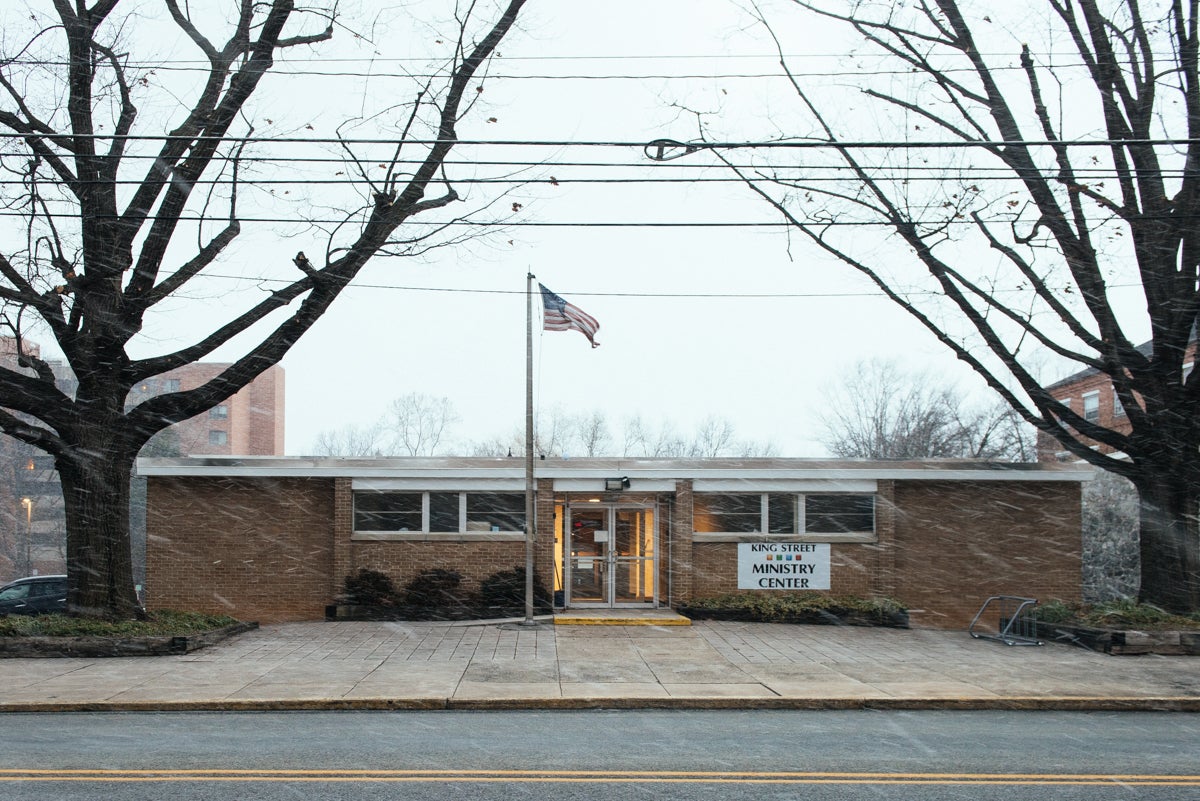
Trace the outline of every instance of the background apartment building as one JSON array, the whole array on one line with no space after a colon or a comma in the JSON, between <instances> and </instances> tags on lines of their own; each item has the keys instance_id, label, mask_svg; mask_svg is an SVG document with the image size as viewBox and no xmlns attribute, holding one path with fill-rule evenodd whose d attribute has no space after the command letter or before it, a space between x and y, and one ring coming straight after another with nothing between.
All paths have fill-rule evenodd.
<instances>
[{"instance_id":1,"label":"background apartment building","mask_svg":"<svg viewBox=\"0 0 1200 801\"><path fill-rule=\"evenodd\" d=\"M1067 377L1047 387L1051 395L1073 411L1087 420L1120 433L1129 433L1131 429L1126 412L1108 376L1092 367ZM1038 457L1040 461L1074 461L1076 457L1072 455L1054 438L1039 431L1038 442ZM1196 351L1195 338L1189 343L1184 369L1185 379L1193 368ZM1095 441L1092 446L1102 453L1108 454L1113 452L1112 447ZM1152 355L1152 342L1144 342L1137 349L1147 356Z\"/></svg>"}]
</instances>

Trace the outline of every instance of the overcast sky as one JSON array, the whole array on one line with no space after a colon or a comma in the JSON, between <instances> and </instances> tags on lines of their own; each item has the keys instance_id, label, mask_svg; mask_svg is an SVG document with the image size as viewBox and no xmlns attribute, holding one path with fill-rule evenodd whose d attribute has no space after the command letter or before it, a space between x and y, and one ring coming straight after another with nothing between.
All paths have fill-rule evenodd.
<instances>
[{"instance_id":1,"label":"overcast sky","mask_svg":"<svg viewBox=\"0 0 1200 801\"><path fill-rule=\"evenodd\" d=\"M506 434L523 420L525 319L523 308L526 271L600 320L599 349L574 332L535 334L535 391L540 411L556 407L569 414L603 411L616 427L629 415L640 414L654 425L670 420L684 435L708 414L730 418L741 438L773 442L784 455L818 455L813 418L823 384L838 380L856 361L873 356L940 359L936 346L845 269L800 250L792 262L779 228L539 227L521 226L492 234L484 242L417 261L380 260L363 275L364 285L492 292L354 289L287 359L289 453L305 453L319 429L344 421L367 421L382 414L390 399L413 390L451 398L463 418L455 431L463 441ZM749 23L735 5L721 1L529 5L522 29L501 47L498 74L608 76L749 74L775 72L766 41L738 30ZM695 138L695 122L671 103L718 110L724 96L764 91L763 80L730 78L579 79L500 81L488 84L486 114L464 126L463 135L512 140L644 142L664 136ZM522 157L551 163L530 176L551 175L561 182L515 188L512 201L523 204L513 221L556 223L769 222L776 218L735 183L573 184L562 180L662 175L722 177L723 173L669 165L654 169L638 148L546 147ZM562 167L555 163L595 161L638 164L635 168ZM482 158L513 157L492 148ZM495 188L474 187L475 198Z\"/></svg>"},{"instance_id":2,"label":"overcast sky","mask_svg":"<svg viewBox=\"0 0 1200 801\"><path fill-rule=\"evenodd\" d=\"M599 349L574 332L535 334L535 389L538 409L582 413L600 410L616 425L636 413L654 424L669 420L684 434L709 414L728 417L741 438L773 442L782 455L820 455L814 416L826 384L839 381L862 358L897 358L956 377L963 374L927 335L848 270L799 246L789 260L787 235L778 228L521 227L491 234L485 241L420 260L380 260L362 275L363 288L352 290L284 362L288 384L287 450L305 454L319 430L346 422L366 422L381 415L390 399L413 390L451 398L463 419L455 430L461 441L506 434L523 420L525 319L523 307L526 271L600 320ZM769 44L734 4L720 0L529 5L523 28L505 42L495 72L516 75L728 75L776 72ZM502 80L488 85L490 125L475 118L462 134L499 139L642 142L665 136L695 138L695 122L670 104L718 111L729 97L767 92L767 78ZM587 185L562 182L556 187L541 183L514 190L519 222L773 222L771 212L735 183ZM638 148L542 148L530 157L552 162L542 173L564 178L606 178L663 174L723 177L721 172L649 165ZM580 160L647 164L633 169L552 166ZM833 56L828 39L796 43L801 49ZM760 119L760 135L774 133L767 119ZM492 188L472 188L475 198Z\"/></svg>"},{"instance_id":3,"label":"overcast sky","mask_svg":"<svg viewBox=\"0 0 1200 801\"><path fill-rule=\"evenodd\" d=\"M377 259L282 362L287 372L287 453L307 454L320 430L375 421L394 398L413 391L451 398L462 419L452 433L458 444L505 435L523 423L526 272L601 321L596 350L579 333L535 333L535 391L540 412L605 413L616 430L632 414L687 434L706 416L728 417L742 439L771 442L782 456L822 456L817 418L824 392L868 358L890 359L977 392L980 384L921 328L848 269L778 228L730 223L776 223L779 219L742 185L712 181L574 183L579 179L726 177L703 152L664 165L650 162L639 147L563 145L524 148L471 146L457 150L454 159L538 162L513 176L527 183L455 185L464 198L456 213L492 204L479 218L511 222L462 245L407 259ZM792 98L779 78L737 77L779 72L772 42L737 4L726 0L610 0L601 4L530 1L518 29L504 42L475 112L458 129L461 139L644 143L659 138L693 139L699 110L725 134L752 141L774 137L789 124ZM265 83L254 106L255 133L330 137L345 119L402 103L412 97L412 84L392 75L422 69L414 58L445 51L444 1L425 0L388 9L372 20L351 7L333 42L310 50L291 50L277 63L278 83ZM149 325L136 356L182 344L212 324L208 312L232 308L263 290L258 278L292 275L294 252L323 253L325 236L306 227L248 231L211 278ZM848 53L860 45L842 30L791 16L783 26L787 49L834 94ZM346 204L332 189L299 186L279 202L315 216ZM449 173L458 178L511 176L517 168L459 166ZM330 178L346 167L322 164L299 176ZM188 50L176 37L159 45L173 59ZM716 223L705 226L651 227L646 223ZM386 155L365 145L359 153L368 161ZM218 360L239 356L233 348L216 353ZM888 260L888 244L880 239L879 259ZM430 23L412 26L406 12ZM1009 36L996 45L1017 51ZM379 135L364 125L354 135Z\"/></svg>"}]
</instances>

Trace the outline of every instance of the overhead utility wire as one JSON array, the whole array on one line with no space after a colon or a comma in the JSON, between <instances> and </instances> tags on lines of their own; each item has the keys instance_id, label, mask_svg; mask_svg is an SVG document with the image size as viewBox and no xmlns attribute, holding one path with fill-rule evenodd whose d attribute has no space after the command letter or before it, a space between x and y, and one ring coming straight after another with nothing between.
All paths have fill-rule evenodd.
<instances>
[{"instance_id":1,"label":"overhead utility wire","mask_svg":"<svg viewBox=\"0 0 1200 801\"><path fill-rule=\"evenodd\" d=\"M911 75L911 70L897 69L893 70L859 70L770 72L706 73L586 74L545 74L491 73L479 81L525 81L529 80L552 81L564 80L579 81L724 80L767 80L858 78ZM284 67L276 67L271 70L272 75L291 77L315 77L381 79L436 79L445 77L444 72L331 71L323 70L291 69ZM124 70L146 70L152 72L167 72L209 74L211 68L202 66L190 67L172 66L168 65L124 66ZM972 66L944 68L937 71L943 74L974 73ZM995 72L1023 72L1024 68L1019 65L1006 66L998 65L988 71ZM1081 62L1076 64L1054 64L1053 69L1084 68L1085 64ZM67 66L67 62L36 62L37 66Z\"/></svg>"},{"instance_id":2,"label":"overhead utility wire","mask_svg":"<svg viewBox=\"0 0 1200 801\"><path fill-rule=\"evenodd\" d=\"M491 166L525 169L540 167L564 167L635 168L657 173L669 170L700 172L723 171L728 167L751 169L767 167L778 170L833 171L844 172L851 169L844 164L800 164L768 165L744 162L717 165L676 160L660 162L642 159L637 161L563 161L546 159L534 160L496 160L448 159L443 164L456 167ZM282 166L304 164L328 164L343 167L353 163L343 156L310 157L306 156L242 156L236 159L231 157L213 158L217 164L227 164L236 160L243 164L272 164ZM976 166L948 167L936 165L884 164L861 165L868 170L892 170L910 173L919 172L944 173L950 170L975 174L992 172L1018 177L1024 173L1006 166ZM418 158L393 160L389 159L361 159L373 165L420 165L424 161ZM1100 168L1079 167L1075 172L1102 177L1118 177L1112 167ZM158 160L157 154L126 154L122 160ZM1161 173L1168 177L1187 174L1187 167L1174 170L1165 170ZM1044 168L1037 174L1059 170L1056 164Z\"/></svg>"},{"instance_id":3,"label":"overhead utility wire","mask_svg":"<svg viewBox=\"0 0 1200 801\"><path fill-rule=\"evenodd\" d=\"M462 185L607 184L744 183L745 179L734 176L697 176L669 177L650 175L627 177L572 177L565 174L561 176L520 177L516 176L454 178L449 182ZM364 178L347 175L339 178L297 178L293 179L257 178L225 178L197 179L189 182L194 185L252 187L275 186L364 186ZM879 167L862 167L868 170L901 170L905 175L876 178L881 181L894 181L938 183L957 181L976 183L1015 182L1019 178L1006 168L997 168L995 175L965 175L947 178L944 169L927 168L928 175L910 175L908 167L887 165ZM846 182L849 177L834 175L807 175L793 176L774 174L762 181L778 180L808 184ZM75 181L72 185L139 186L145 181L131 178L126 180L87 179ZM1091 181L1117 179L1121 174L1112 170L1104 171L1079 171L1076 177ZM0 186L26 186L28 181L20 179L0 179ZM1161 171L1163 178L1183 178L1187 173L1183 169L1176 171ZM810 168L797 166L786 169L802 170L817 169L829 171L847 172L847 167ZM545 166L560 166L531 162L526 164L509 163L526 169ZM1055 172L1057 168L1048 168L1046 172ZM612 165L626 167L643 165Z\"/></svg>"},{"instance_id":4,"label":"overhead utility wire","mask_svg":"<svg viewBox=\"0 0 1200 801\"><path fill-rule=\"evenodd\" d=\"M1025 147L1065 147L1171 146L1200 144L1200 138L1147 138L1050 140L1042 139L965 141L913 140L872 141L868 140L835 141L821 140L769 140L690 142L677 142L673 144L705 150L746 149L908 149L966 149L1020 146ZM421 139L373 138L226 136L122 135L91 134L84 138L103 141L196 142L213 142L233 144L273 144L382 145L394 146L400 142L408 145L433 147L448 144L458 147L483 146L510 147L593 147L646 148L647 141L597 140ZM42 140L50 138L50 134L0 131L0 138L21 139L35 138ZM73 134L61 134L77 138Z\"/></svg>"},{"instance_id":5,"label":"overhead utility wire","mask_svg":"<svg viewBox=\"0 0 1200 801\"><path fill-rule=\"evenodd\" d=\"M772 221L589 221L483 220L456 219L444 221L407 220L404 225L409 227L422 226L433 228L459 227L498 228L536 227L541 228L793 228L793 223L784 220ZM342 225L365 216L361 209L336 219L294 217L282 218L237 216L238 223L254 222L305 225ZM889 225L883 221L854 221L823 219L801 221L802 225L818 228L833 227L876 227ZM935 228L950 225L976 226L975 222L959 214L949 219L914 219L905 221L912 225ZM224 224L229 221L226 217L215 215L209 216L181 215L178 219L182 222ZM1162 215L1141 215L1142 220L1160 219L1174 222L1200 220L1200 215ZM61 220L78 219L78 213L52 212L48 215L38 215L39 219L51 218ZM13 211L0 211L0 218L7 217L29 219L29 214ZM89 219L121 220L119 216L97 215Z\"/></svg>"},{"instance_id":6,"label":"overhead utility wire","mask_svg":"<svg viewBox=\"0 0 1200 801\"><path fill-rule=\"evenodd\" d=\"M592 292L576 290L563 290L567 295L592 297L620 297L662 299L760 299L866 297L887 297L882 291L780 293L776 292L752 293L725 292L717 293L682 293L622 292ZM403 286L352 282L348 287L360 289L378 289L400 291L501 295L525 295L525 290ZM292 284L294 279L246 276L217 273L202 273L207 278L259 283L273 283ZM1107 284L1108 289L1142 287L1140 283ZM908 295L943 295L938 290L912 290ZM994 293L1030 292L1031 288L993 289Z\"/></svg>"}]
</instances>

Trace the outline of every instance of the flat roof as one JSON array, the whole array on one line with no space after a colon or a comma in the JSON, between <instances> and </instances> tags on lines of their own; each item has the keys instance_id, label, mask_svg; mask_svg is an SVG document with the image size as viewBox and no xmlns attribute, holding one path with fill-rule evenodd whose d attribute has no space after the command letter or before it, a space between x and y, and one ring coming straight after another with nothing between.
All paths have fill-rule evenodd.
<instances>
[{"instance_id":1,"label":"flat roof","mask_svg":"<svg viewBox=\"0 0 1200 801\"><path fill-rule=\"evenodd\" d=\"M664 479L834 479L1000 481L1085 481L1091 479L1095 470L1088 465L1056 463L1018 463L941 459L919 460L868 460L805 458L722 458L700 459L651 458L539 458L534 461L535 476L546 478L601 478L628 477ZM502 478L525 477L524 457L403 457L369 458L240 456L236 457L195 456L166 458L138 458L136 470L139 476L367 478Z\"/></svg>"}]
</instances>

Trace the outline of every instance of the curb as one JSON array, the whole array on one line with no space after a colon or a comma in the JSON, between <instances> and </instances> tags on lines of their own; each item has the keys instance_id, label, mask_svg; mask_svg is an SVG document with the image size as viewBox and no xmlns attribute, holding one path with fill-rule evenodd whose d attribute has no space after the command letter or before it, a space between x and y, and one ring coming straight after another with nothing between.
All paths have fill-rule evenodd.
<instances>
[{"instance_id":1,"label":"curb","mask_svg":"<svg viewBox=\"0 0 1200 801\"><path fill-rule=\"evenodd\" d=\"M491 699L416 698L376 699L308 699L225 701L100 702L40 702L0 704L0 713L158 712L268 712L291 711L512 711L633 709L678 710L764 710L829 711L833 710L978 711L1169 712L1200 713L1200 696L1180 697L1075 697L997 698L587 698Z\"/></svg>"}]
</instances>

